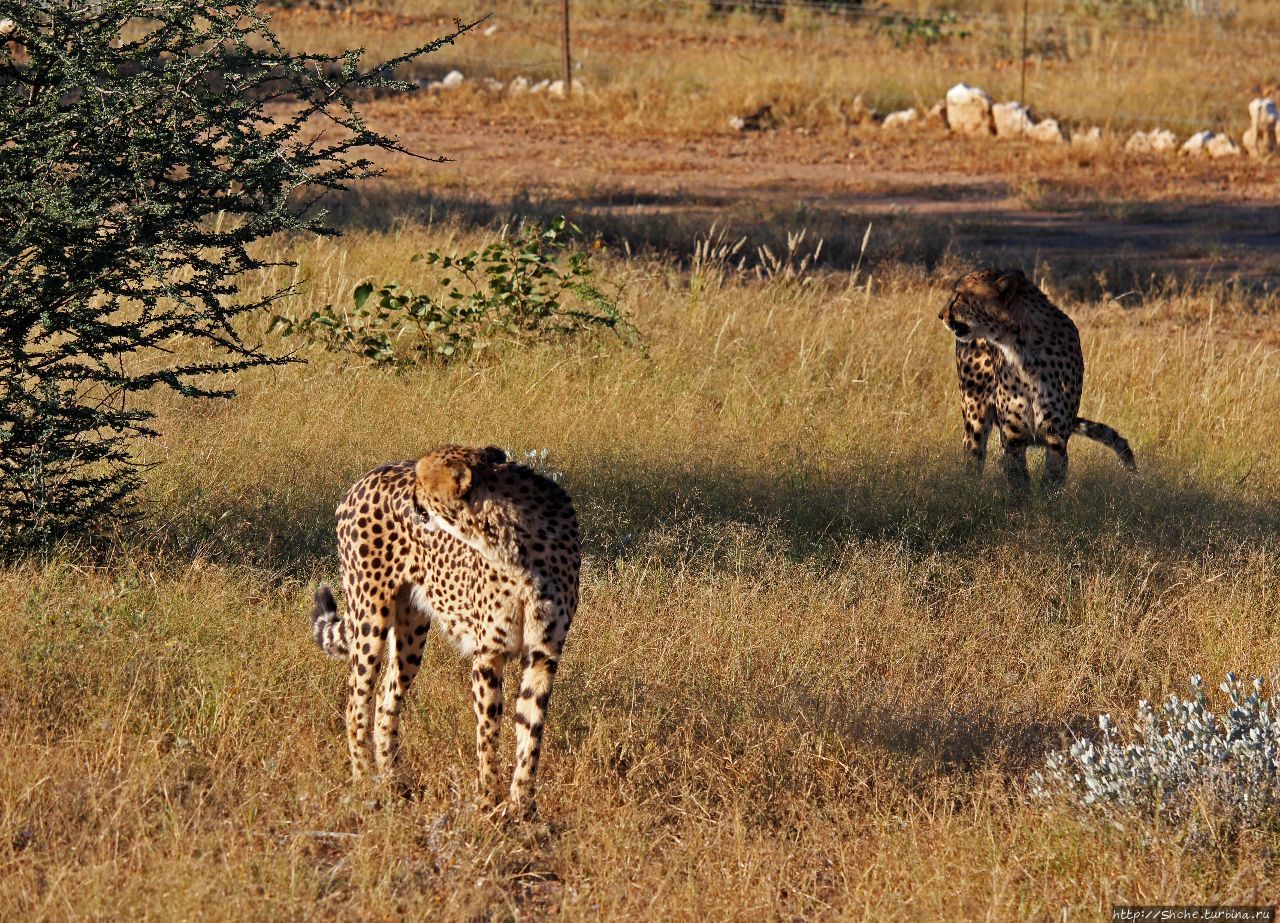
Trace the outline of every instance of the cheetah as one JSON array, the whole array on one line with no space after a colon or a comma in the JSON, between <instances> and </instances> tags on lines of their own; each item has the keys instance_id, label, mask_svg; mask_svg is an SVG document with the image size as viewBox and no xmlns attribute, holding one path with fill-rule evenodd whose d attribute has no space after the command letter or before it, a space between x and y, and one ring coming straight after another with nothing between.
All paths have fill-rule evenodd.
<instances>
[{"instance_id":1,"label":"cheetah","mask_svg":"<svg viewBox=\"0 0 1280 923\"><path fill-rule=\"evenodd\" d=\"M419 670L429 626L435 624L462 657L472 657L472 699L476 719L477 801L482 808L495 808L501 800L496 765L503 710L503 670L509 658L521 658L521 687L515 708L516 754L507 805L518 813L534 814L534 786L547 707L564 643L577 607L581 553L576 513L568 494L555 482L507 458L502 449L445 446L418 459L382 465L358 479L337 509L337 534L347 614L341 617L331 588L320 586L312 614L314 640L327 655L349 658L347 736L354 779L391 776L397 756L400 713L404 697ZM385 668L374 721L374 688L384 660Z\"/></svg>"},{"instance_id":2,"label":"cheetah","mask_svg":"<svg viewBox=\"0 0 1280 923\"><path fill-rule=\"evenodd\" d=\"M1025 454L1029 445L1042 445L1046 448L1045 485L1054 489L1064 483L1068 464L1067 443L1074 433L1110 446L1126 469L1136 470L1135 458L1126 440L1111 427L1077 416L1082 392L1084 363L1076 325L1019 271L980 270L965 275L954 286L952 296L938 317L955 336L957 367L963 402L964 448L971 468L980 475L984 465L987 439L994 422L999 428L1003 449L1003 470L1013 488L1024 488L1030 483Z\"/></svg>"}]
</instances>

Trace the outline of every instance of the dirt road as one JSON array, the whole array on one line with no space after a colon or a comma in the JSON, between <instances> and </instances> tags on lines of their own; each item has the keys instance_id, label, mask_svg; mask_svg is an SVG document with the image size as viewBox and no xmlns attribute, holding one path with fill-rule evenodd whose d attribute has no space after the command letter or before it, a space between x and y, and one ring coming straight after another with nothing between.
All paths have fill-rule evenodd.
<instances>
[{"instance_id":1,"label":"dirt road","mask_svg":"<svg viewBox=\"0 0 1280 923\"><path fill-rule=\"evenodd\" d=\"M839 136L783 132L736 133L714 130L699 138L603 134L573 120L527 119L478 114L455 104L445 109L432 100L386 100L372 106L374 124L401 135L411 149L452 157L448 165L402 160L390 165L399 207L488 207L516 211L522 201L565 210L646 242L679 246L673 234L689 235L718 221L747 233L769 223L791 231L805 226L828 237L846 228L845 251L870 221L896 228L901 249L916 246L931 260L945 252L993 262L1096 263L1102 271L1119 266L1135 277L1168 272L1267 281L1280 273L1280 165L1198 160L1169 156L1132 157L1118 151L1083 153L1013 142L956 140L936 130L889 136L872 123ZM849 255L838 245L830 251L833 261Z\"/></svg>"}]
</instances>

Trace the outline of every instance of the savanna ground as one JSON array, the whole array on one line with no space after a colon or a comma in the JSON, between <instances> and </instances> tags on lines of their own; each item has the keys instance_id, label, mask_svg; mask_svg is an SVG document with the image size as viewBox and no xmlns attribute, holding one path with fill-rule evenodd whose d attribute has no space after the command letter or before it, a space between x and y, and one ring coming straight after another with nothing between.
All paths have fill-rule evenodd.
<instances>
[{"instance_id":1,"label":"savanna ground","mask_svg":"<svg viewBox=\"0 0 1280 923\"><path fill-rule=\"evenodd\" d=\"M290 311L343 302L362 279L424 281L415 252L471 248L513 219L569 209L602 245L595 260L647 341L643 352L607 339L502 352L500 360L392 375L326 354L242 377L232 402L156 399L161 437L145 446L147 518L104 555L72 547L0 573L0 821L0 917L7 919L754 919L758 918L1069 919L1106 917L1111 903L1276 903L1280 839L1274 830L1228 830L1208 811L1191 831L1138 821L1120 825L1028 796L1028 780L1048 750L1092 730L1095 716L1185 690L1191 673L1274 676L1280 656L1280 465L1275 454L1280 348L1273 288L1277 168L946 144L939 133L888 142L873 127L812 120L746 139L721 131L725 116L759 102L744 75L807 60L789 46L840 38L741 18L710 24L690 11L656 19L603 6L583 24L675 74L696 66L681 37L698 31L757 50L737 72L704 65L712 122L649 90L623 55L585 100L490 100L479 93L371 102L372 119L455 164L394 163L382 184L333 205L341 240L276 242L310 283ZM584 597L553 696L539 795L543 825L498 827L470 811L473 732L466 667L435 638L404 717L404 770L412 798L351 788L342 725L344 667L314 649L305 617L313 585L336 578L332 508L358 473L448 440L548 451L584 521ZM1079 323L1089 368L1082 414L1115 425L1133 443L1142 473L1129 478L1105 450L1078 439L1066 492L1015 503L993 473L980 485L962 477L951 340L935 319L954 276L989 258L1032 269ZM918 74L925 100L959 78L979 83L993 60L954 44L887 51L880 75ZM805 229L791 268L826 240L815 266L790 274L755 251ZM712 224L751 239L732 259L693 252ZM938 56L975 56L975 76L921 68ZM832 85L864 78L864 59L848 54ZM1024 213L1045 224L1041 237L1009 227ZM368 43L401 41L378 26ZM245 333L270 339L265 317ZM1202 105L1243 108L1238 95ZM448 53L466 63L469 37Z\"/></svg>"}]
</instances>

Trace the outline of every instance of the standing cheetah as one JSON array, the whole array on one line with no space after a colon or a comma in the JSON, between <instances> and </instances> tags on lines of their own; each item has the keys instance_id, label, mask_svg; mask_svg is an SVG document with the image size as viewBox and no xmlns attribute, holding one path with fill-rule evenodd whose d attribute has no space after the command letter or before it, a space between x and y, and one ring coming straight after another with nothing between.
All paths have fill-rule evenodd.
<instances>
[{"instance_id":1,"label":"standing cheetah","mask_svg":"<svg viewBox=\"0 0 1280 923\"><path fill-rule=\"evenodd\" d=\"M1085 368L1076 324L1019 271L984 269L966 275L955 284L952 297L938 317L956 337L956 359L963 401L965 451L972 466L979 474L984 464L987 439L993 422L999 426L1004 453L1003 468L1012 486L1020 489L1029 483L1025 451L1030 444L1046 447L1045 484L1056 488L1065 480L1068 462L1067 442L1075 433L1111 446L1127 469L1136 470L1135 459L1126 440L1110 426L1077 417Z\"/></svg>"},{"instance_id":2,"label":"standing cheetah","mask_svg":"<svg viewBox=\"0 0 1280 923\"><path fill-rule=\"evenodd\" d=\"M473 703L477 721L478 801L484 807L496 806L499 794L496 762L503 707L503 671L508 658L520 656L523 670L515 717L517 746L509 800L514 808L530 813L546 710L563 645L578 603L580 548L576 516L570 497L554 482L508 459L502 449L447 446L414 461L386 464L359 478L337 509L337 533L348 612L340 618L331 589L321 586L312 615L315 640L328 655L350 658L347 732L353 774L357 780L392 770L397 752L399 716L404 696L418 671L429 626L435 623L463 657L471 655ZM386 664L374 722L374 688L383 660Z\"/></svg>"}]
</instances>

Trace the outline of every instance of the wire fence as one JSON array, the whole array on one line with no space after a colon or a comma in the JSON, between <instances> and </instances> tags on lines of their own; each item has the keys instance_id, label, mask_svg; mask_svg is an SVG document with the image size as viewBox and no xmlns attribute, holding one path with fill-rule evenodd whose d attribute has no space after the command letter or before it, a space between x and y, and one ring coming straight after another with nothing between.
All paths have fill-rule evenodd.
<instances>
[{"instance_id":1,"label":"wire fence","mask_svg":"<svg viewBox=\"0 0 1280 923\"><path fill-rule=\"evenodd\" d=\"M1260 34L1241 34L1238 23L1232 16L1201 13L1176 18L1179 24L1171 25L1156 21L1146 22L1081 13L1049 13L1041 10L1027 15L1030 29L1041 31L1074 29L1109 36L1142 37L1157 40L1180 40L1187 43L1206 42L1254 45L1280 49L1280 32L1270 31ZM835 2L831 0L743 0L737 3L726 0L720 4L723 12L778 14L800 13L846 22L864 22L872 25L913 21L922 25L932 24L952 30L978 29L991 30L1021 29L1022 14L908 9ZM651 0L639 5L654 11L715 12L715 0Z\"/></svg>"},{"instance_id":2,"label":"wire fence","mask_svg":"<svg viewBox=\"0 0 1280 923\"><path fill-rule=\"evenodd\" d=\"M955 72L957 81L997 59L1003 67L1051 64L1037 75L1037 90L1044 94L1045 81L1067 79L1055 62L1098 60L1098 68L1114 67L1110 59L1146 57L1155 62L1193 55L1205 62L1196 81L1222 104L1198 108L1213 117L1181 112L1173 102L1158 113L1133 111L1122 104L1097 113L1063 113L1069 120L1193 130L1235 125L1243 115L1241 76L1238 59L1230 67L1212 66L1213 55L1254 55L1280 61L1280 29L1248 28L1229 16L1213 15L1218 5L1207 0L1184 0L1186 12L1167 21L1145 22L1031 9L1025 19L1028 41L1022 42L1023 12L997 13L872 7L846 0L646 0L624 3L613 0L584 0L573 5L576 30L582 23L591 26L572 74L597 83L595 74L618 76L636 60L617 50L611 39L599 40L613 22L678 18L669 31L652 45L654 54L662 54L662 41L677 43L686 37L713 38L740 25L760 32L756 25L778 19L778 41L801 46L807 41L837 41L847 30L850 39L886 38L905 47L939 52L939 66ZM508 79L517 74L533 80L556 79L561 73L560 0L488 0L496 15L491 28L509 37L513 32L524 44L520 59L486 54L483 44L459 59ZM946 59L966 55L977 67L958 67ZM1022 102L1037 104L1033 90Z\"/></svg>"}]
</instances>

